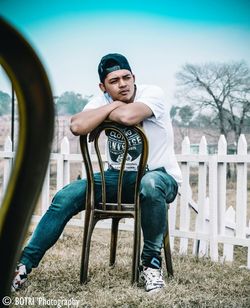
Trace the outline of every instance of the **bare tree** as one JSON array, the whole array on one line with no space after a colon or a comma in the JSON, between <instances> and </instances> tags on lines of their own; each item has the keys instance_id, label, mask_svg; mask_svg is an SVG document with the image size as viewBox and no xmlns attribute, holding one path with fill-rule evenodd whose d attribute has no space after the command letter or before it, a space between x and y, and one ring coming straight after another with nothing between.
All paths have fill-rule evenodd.
<instances>
[{"instance_id":1,"label":"bare tree","mask_svg":"<svg viewBox=\"0 0 250 308\"><path fill-rule=\"evenodd\" d=\"M177 91L177 97L185 102L185 105L188 102L194 106L198 107L200 113L211 113L211 120L216 121L221 134L225 134L226 139L229 131L233 130L235 134L235 141L237 141L239 136L243 131L243 128L250 128L250 70L245 61L239 61L241 62L221 63L209 63L202 65L187 64L183 66L180 72L176 75L178 82L179 89Z\"/></svg>"}]
</instances>

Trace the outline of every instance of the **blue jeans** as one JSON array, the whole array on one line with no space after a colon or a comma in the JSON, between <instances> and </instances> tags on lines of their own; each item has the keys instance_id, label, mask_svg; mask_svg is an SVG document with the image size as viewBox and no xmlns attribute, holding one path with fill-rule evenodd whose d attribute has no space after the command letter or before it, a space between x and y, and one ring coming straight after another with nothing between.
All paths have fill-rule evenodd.
<instances>
[{"instance_id":1,"label":"blue jeans","mask_svg":"<svg viewBox=\"0 0 250 308\"><path fill-rule=\"evenodd\" d=\"M167 203L172 202L177 193L178 186L175 180L163 168L158 169L146 172L142 179L140 188L141 220L144 242L141 260L142 258L142 264L146 264L151 257L160 257L163 239L166 229L166 209ZM40 221L35 230L28 244L23 251L20 262L26 265L28 273L38 265L45 253L59 238L66 224L73 216L77 214L85 208L86 180L78 180L66 186L55 195L49 208ZM113 170L107 170L105 176L108 202L115 202L117 194L117 183L119 171ZM123 182L124 188L123 202L128 203L132 201L136 172L129 171L125 173ZM96 202L101 202L101 178L99 173L95 173L95 197Z\"/></svg>"}]
</instances>

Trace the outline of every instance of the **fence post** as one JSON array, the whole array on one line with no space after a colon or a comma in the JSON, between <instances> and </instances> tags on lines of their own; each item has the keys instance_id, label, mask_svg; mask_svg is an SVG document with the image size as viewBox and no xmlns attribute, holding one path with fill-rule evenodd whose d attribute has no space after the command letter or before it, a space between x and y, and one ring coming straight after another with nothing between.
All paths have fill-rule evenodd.
<instances>
[{"instance_id":1,"label":"fence post","mask_svg":"<svg viewBox=\"0 0 250 308\"><path fill-rule=\"evenodd\" d=\"M64 171L63 156L65 156L61 153L62 149L61 149L60 153L57 154L57 173L56 190L58 191L63 188L63 177Z\"/></svg>"},{"instance_id":2,"label":"fence post","mask_svg":"<svg viewBox=\"0 0 250 308\"><path fill-rule=\"evenodd\" d=\"M245 163L237 163L237 175L236 198L236 237L242 238L246 238L246 227L247 205L247 164ZM247 153L247 143L244 135L242 133L238 141L237 154L239 155L241 154L246 155Z\"/></svg>"},{"instance_id":3,"label":"fence post","mask_svg":"<svg viewBox=\"0 0 250 308\"><path fill-rule=\"evenodd\" d=\"M232 262L233 260L234 245L228 244L224 244L223 253L223 257L225 261L227 261ZM226 224L228 224L230 226L234 226L235 224L235 211L231 205L227 210L226 213L225 218ZM229 227L225 228L225 235L228 236L234 237L234 229L233 229Z\"/></svg>"},{"instance_id":4,"label":"fence post","mask_svg":"<svg viewBox=\"0 0 250 308\"><path fill-rule=\"evenodd\" d=\"M61 144L61 153L63 156L63 178L63 186L64 186L70 183L70 166L69 161L67 156L70 152L70 148L69 141L67 137L64 137Z\"/></svg>"},{"instance_id":5,"label":"fence post","mask_svg":"<svg viewBox=\"0 0 250 308\"><path fill-rule=\"evenodd\" d=\"M69 160L67 156L69 153L70 155L70 147L68 138L65 135L61 143L59 160L58 158L57 163L57 191L68 184L69 184L70 180L70 167ZM63 239L63 233L64 235L63 231L59 239Z\"/></svg>"},{"instance_id":6,"label":"fence post","mask_svg":"<svg viewBox=\"0 0 250 308\"><path fill-rule=\"evenodd\" d=\"M207 184L207 162L199 162L198 179L198 212L196 220L196 232L197 234L206 232L205 231L205 227L206 219L205 212ZM195 241L194 242L194 249L193 253L197 255L198 256L202 256L206 255L208 243L206 241L202 240L197 240ZM208 154L207 149L207 142L205 136L202 136L199 146L199 155L206 155Z\"/></svg>"},{"instance_id":7,"label":"fence post","mask_svg":"<svg viewBox=\"0 0 250 308\"><path fill-rule=\"evenodd\" d=\"M250 244L247 248L247 267L250 271ZM250 230L250 219L248 223L248 227Z\"/></svg>"},{"instance_id":8,"label":"fence post","mask_svg":"<svg viewBox=\"0 0 250 308\"><path fill-rule=\"evenodd\" d=\"M218 232L221 236L225 234L225 223L226 203L226 172L227 164L224 162L218 162ZM221 135L219 139L218 146L218 155L226 155L227 153L227 143L224 135Z\"/></svg>"},{"instance_id":9,"label":"fence post","mask_svg":"<svg viewBox=\"0 0 250 308\"><path fill-rule=\"evenodd\" d=\"M210 256L212 261L218 261L218 243L217 239L218 231L218 221L217 208L218 204L217 191L218 186L217 183L217 157L216 155L212 155L209 161L209 209L210 241Z\"/></svg>"},{"instance_id":10,"label":"fence post","mask_svg":"<svg viewBox=\"0 0 250 308\"><path fill-rule=\"evenodd\" d=\"M170 204L169 203L168 218L169 227L170 239L170 244L171 250L174 250L174 241L175 239L173 233L174 235L174 232L176 224L176 215L177 205L177 201L178 195L175 200Z\"/></svg>"},{"instance_id":11,"label":"fence post","mask_svg":"<svg viewBox=\"0 0 250 308\"><path fill-rule=\"evenodd\" d=\"M190 170L189 163L187 162L182 162L181 165L183 180L181 187L180 208L180 230L182 231L186 231L186 233L189 229L190 221L190 217L189 202L188 204L190 193L190 189L189 180ZM182 154L186 154L186 155L190 154L190 142L188 137L186 136L183 141L182 144ZM180 253L183 254L187 254L188 244L188 239L186 238L181 238L180 243Z\"/></svg>"},{"instance_id":12,"label":"fence post","mask_svg":"<svg viewBox=\"0 0 250 308\"><path fill-rule=\"evenodd\" d=\"M4 160L4 165L3 182L3 195L5 191L9 180L9 178L11 171L12 167L12 163L13 157L12 157L13 153L12 152L12 142L9 136L5 139L4 148L5 155ZM12 155L10 155L8 154L12 154Z\"/></svg>"},{"instance_id":13,"label":"fence post","mask_svg":"<svg viewBox=\"0 0 250 308\"><path fill-rule=\"evenodd\" d=\"M49 162L46 174L43 185L42 189L41 198L41 205L42 215L46 212L49 206L50 194L50 162Z\"/></svg>"}]
</instances>

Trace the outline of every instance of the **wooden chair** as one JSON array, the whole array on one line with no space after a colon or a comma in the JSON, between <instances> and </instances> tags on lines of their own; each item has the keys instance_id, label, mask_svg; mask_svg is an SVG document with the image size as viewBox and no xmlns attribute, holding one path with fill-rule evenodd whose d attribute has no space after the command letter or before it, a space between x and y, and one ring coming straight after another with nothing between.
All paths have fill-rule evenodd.
<instances>
[{"instance_id":1,"label":"wooden chair","mask_svg":"<svg viewBox=\"0 0 250 308\"><path fill-rule=\"evenodd\" d=\"M95 226L98 221L104 219L112 219L110 253L110 266L114 265L116 257L116 253L118 229L120 219L125 218L134 218L133 258L132 263L132 284L138 282L139 274L141 228L141 213L139 201L139 191L141 179L144 173L147 164L148 150L148 141L142 129L138 126L132 127L139 135L142 141L142 151L140 157L135 186L134 195L134 202L131 204L126 204L122 202L122 183L127 155L129 146L129 142L127 137L124 132L124 126L111 122L105 121L88 135L84 135L80 136L80 144L86 171L87 185L85 211L85 216L83 242L80 279L80 283L87 283L88 279L88 268L91 238ZM112 130L122 135L125 144L124 153L119 174L117 189L117 203L110 203L106 202L106 193L104 169L104 163L100 152L99 139L102 132ZM91 161L88 144L88 138L90 142L94 142L94 145L98 161L99 170L101 174L102 184L102 201L97 205L95 201L94 190L93 164ZM164 243L166 262L169 275L173 275L170 249L169 242L169 233L167 232Z\"/></svg>"}]
</instances>

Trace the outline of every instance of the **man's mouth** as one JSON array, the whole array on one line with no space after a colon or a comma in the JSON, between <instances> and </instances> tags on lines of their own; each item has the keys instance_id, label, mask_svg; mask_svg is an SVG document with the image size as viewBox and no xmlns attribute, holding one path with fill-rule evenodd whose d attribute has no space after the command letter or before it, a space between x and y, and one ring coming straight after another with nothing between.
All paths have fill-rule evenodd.
<instances>
[{"instance_id":1,"label":"man's mouth","mask_svg":"<svg viewBox=\"0 0 250 308\"><path fill-rule=\"evenodd\" d=\"M127 95L129 92L129 90L122 90L124 91L120 91L119 94L123 95Z\"/></svg>"}]
</instances>

